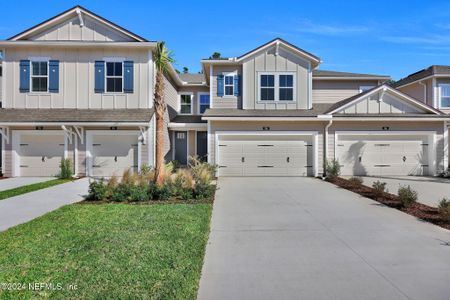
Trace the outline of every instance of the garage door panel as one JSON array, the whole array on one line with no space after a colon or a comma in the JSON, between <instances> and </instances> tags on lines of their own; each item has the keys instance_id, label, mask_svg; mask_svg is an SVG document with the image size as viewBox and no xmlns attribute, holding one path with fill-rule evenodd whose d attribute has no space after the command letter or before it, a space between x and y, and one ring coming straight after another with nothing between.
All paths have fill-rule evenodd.
<instances>
[{"instance_id":1,"label":"garage door panel","mask_svg":"<svg viewBox=\"0 0 450 300\"><path fill-rule=\"evenodd\" d=\"M371 176L394 175L424 175L428 174L428 168L424 168L423 165L427 165L428 159L428 147L424 141L425 137L406 137L402 136L394 137L381 137L377 136L371 137L361 137L355 138L343 136L341 141L338 142L337 153L343 175L356 175L360 176L367 175Z\"/></svg>"},{"instance_id":2,"label":"garage door panel","mask_svg":"<svg viewBox=\"0 0 450 300\"><path fill-rule=\"evenodd\" d=\"M261 140L259 136L247 136L245 137L238 137L236 141L232 141L232 137L226 137L226 140L220 141L218 149L219 176L304 176L308 175L308 157L313 157L313 147L307 147L307 140L282 140L283 137L277 136L270 136L265 140ZM311 139L310 136L304 139Z\"/></svg>"}]
</instances>

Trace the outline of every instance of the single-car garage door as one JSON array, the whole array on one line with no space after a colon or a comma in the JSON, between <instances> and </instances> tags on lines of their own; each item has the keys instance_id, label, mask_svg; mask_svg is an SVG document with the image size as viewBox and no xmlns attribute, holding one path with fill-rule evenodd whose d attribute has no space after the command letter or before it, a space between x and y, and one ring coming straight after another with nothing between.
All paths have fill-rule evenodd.
<instances>
[{"instance_id":1,"label":"single-car garage door","mask_svg":"<svg viewBox=\"0 0 450 300\"><path fill-rule=\"evenodd\" d=\"M19 135L19 147L18 151L19 167L20 176L36 177L45 176L56 176L60 171L60 162L64 155L65 138L63 134L56 133L56 134L49 133L44 135L38 134L24 134Z\"/></svg>"},{"instance_id":2,"label":"single-car garage door","mask_svg":"<svg viewBox=\"0 0 450 300\"><path fill-rule=\"evenodd\" d=\"M121 177L124 171L130 169L135 172L138 166L138 135L100 135L92 135L92 168L91 175L97 177L110 176L115 175Z\"/></svg>"},{"instance_id":3,"label":"single-car garage door","mask_svg":"<svg viewBox=\"0 0 450 300\"><path fill-rule=\"evenodd\" d=\"M296 137L290 140L275 136L271 137L245 136L240 137L236 136L227 136L219 139L217 147L218 154L219 176L313 176L313 146L311 137Z\"/></svg>"},{"instance_id":4,"label":"single-car garage door","mask_svg":"<svg viewBox=\"0 0 450 300\"><path fill-rule=\"evenodd\" d=\"M341 166L341 175L374 176L392 175L395 176L418 175L429 175L429 146L427 136L394 136L390 137L382 136L348 136L340 136L336 146L337 157Z\"/></svg>"}]
</instances>

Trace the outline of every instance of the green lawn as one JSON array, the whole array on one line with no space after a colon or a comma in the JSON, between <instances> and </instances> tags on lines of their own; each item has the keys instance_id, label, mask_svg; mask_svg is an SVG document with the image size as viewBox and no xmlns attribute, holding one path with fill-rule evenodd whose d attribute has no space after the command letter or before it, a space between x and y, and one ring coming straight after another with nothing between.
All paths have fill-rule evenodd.
<instances>
[{"instance_id":1,"label":"green lawn","mask_svg":"<svg viewBox=\"0 0 450 300\"><path fill-rule=\"evenodd\" d=\"M50 283L56 286L61 283L63 290L57 291L10 291L0 290L0 299L34 298L113 299L195 299L208 235L212 204L166 204L144 205L114 204L76 204L64 207L28 223L15 227L0 234L0 283ZM69 285L76 286L76 290L68 289Z\"/></svg>"},{"instance_id":2,"label":"green lawn","mask_svg":"<svg viewBox=\"0 0 450 300\"><path fill-rule=\"evenodd\" d=\"M71 181L70 179L55 179L47 181L23 186L7 190L1 191L0 194L0 200L12 197L31 192L46 188Z\"/></svg>"}]
</instances>

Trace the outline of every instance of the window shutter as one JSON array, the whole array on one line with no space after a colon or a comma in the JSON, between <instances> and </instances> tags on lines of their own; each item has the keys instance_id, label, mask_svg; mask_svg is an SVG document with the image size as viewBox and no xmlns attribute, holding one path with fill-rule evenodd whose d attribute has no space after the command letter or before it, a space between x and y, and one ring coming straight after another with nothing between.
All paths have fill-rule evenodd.
<instances>
[{"instance_id":1,"label":"window shutter","mask_svg":"<svg viewBox=\"0 0 450 300\"><path fill-rule=\"evenodd\" d=\"M95 61L95 93L104 93L105 89L105 65L104 61Z\"/></svg>"},{"instance_id":2,"label":"window shutter","mask_svg":"<svg viewBox=\"0 0 450 300\"><path fill-rule=\"evenodd\" d=\"M222 97L224 94L224 75L219 74L221 75L217 75L217 96Z\"/></svg>"},{"instance_id":3,"label":"window shutter","mask_svg":"<svg viewBox=\"0 0 450 300\"><path fill-rule=\"evenodd\" d=\"M133 70L134 62L132 61L124 61L124 92L127 93L133 93L133 85L134 74Z\"/></svg>"},{"instance_id":4,"label":"window shutter","mask_svg":"<svg viewBox=\"0 0 450 300\"><path fill-rule=\"evenodd\" d=\"M20 63L20 92L24 93L30 91L30 61L28 60L21 60Z\"/></svg>"},{"instance_id":5,"label":"window shutter","mask_svg":"<svg viewBox=\"0 0 450 300\"><path fill-rule=\"evenodd\" d=\"M49 92L52 93L58 93L59 91L59 61L57 60L50 60L49 63Z\"/></svg>"},{"instance_id":6,"label":"window shutter","mask_svg":"<svg viewBox=\"0 0 450 300\"><path fill-rule=\"evenodd\" d=\"M234 78L234 96L240 96L240 75L235 75Z\"/></svg>"}]
</instances>

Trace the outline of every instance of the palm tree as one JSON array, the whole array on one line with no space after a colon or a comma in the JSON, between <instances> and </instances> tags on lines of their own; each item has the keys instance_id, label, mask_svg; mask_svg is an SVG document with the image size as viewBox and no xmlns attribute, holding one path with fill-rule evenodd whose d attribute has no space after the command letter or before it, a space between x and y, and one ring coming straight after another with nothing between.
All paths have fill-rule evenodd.
<instances>
[{"instance_id":1,"label":"palm tree","mask_svg":"<svg viewBox=\"0 0 450 300\"><path fill-rule=\"evenodd\" d=\"M155 180L157 185L161 185L164 180L164 129L164 117L167 109L164 97L165 97L165 75L168 73L170 65L175 61L172 56L172 52L167 49L164 42L158 42L154 53L153 54L153 59L156 69L156 78L154 96L154 105L156 121L156 149L155 172Z\"/></svg>"}]
</instances>

